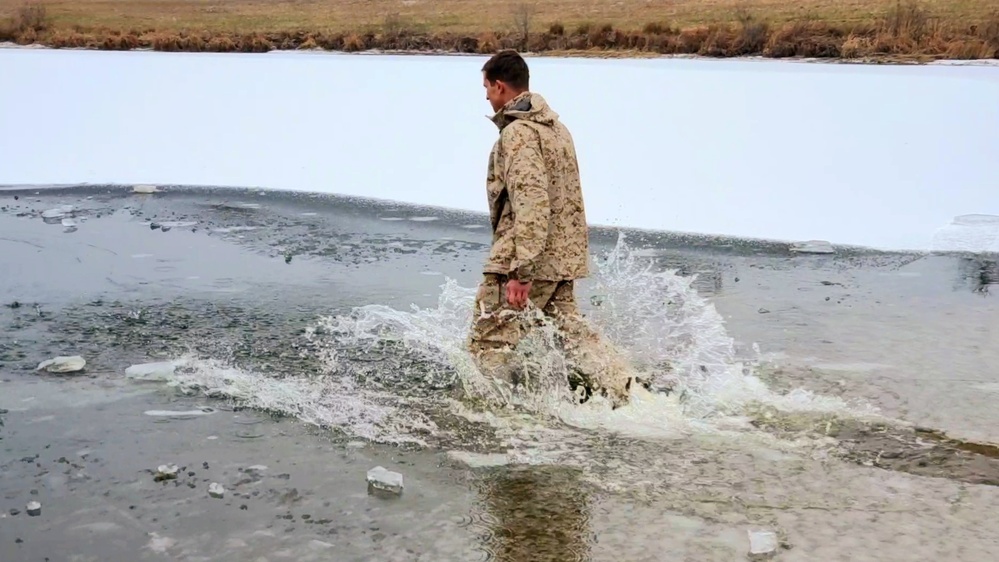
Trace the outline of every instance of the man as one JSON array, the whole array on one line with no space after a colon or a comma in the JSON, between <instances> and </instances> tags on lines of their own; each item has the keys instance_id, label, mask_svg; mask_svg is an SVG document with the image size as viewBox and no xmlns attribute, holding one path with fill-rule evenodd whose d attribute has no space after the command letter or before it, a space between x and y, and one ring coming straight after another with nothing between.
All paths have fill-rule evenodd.
<instances>
[{"instance_id":1,"label":"man","mask_svg":"<svg viewBox=\"0 0 999 562\"><path fill-rule=\"evenodd\" d=\"M510 361L514 348L530 327L523 311L531 304L555 322L572 366L588 390L608 396L616 407L626 403L631 379L626 361L584 321L575 301L574 280L588 276L588 233L573 137L542 96L529 90L529 69L523 57L511 49L492 56L482 68L483 84L494 114L491 118L500 131L490 155L487 171L487 191L493 235L491 251L483 269L483 279L478 288L468 346L481 373L514 385L518 382L515 368Z\"/></svg>"}]
</instances>

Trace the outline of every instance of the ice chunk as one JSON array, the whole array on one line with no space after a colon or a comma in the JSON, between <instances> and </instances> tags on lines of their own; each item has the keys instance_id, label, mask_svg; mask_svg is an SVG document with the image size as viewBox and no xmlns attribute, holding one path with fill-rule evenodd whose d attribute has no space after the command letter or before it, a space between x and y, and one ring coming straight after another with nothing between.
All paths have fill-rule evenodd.
<instances>
[{"instance_id":1,"label":"ice chunk","mask_svg":"<svg viewBox=\"0 0 999 562\"><path fill-rule=\"evenodd\" d=\"M41 215L43 219L61 219L68 215L72 215L75 209L73 205L64 205L56 208L43 211Z\"/></svg>"},{"instance_id":2,"label":"ice chunk","mask_svg":"<svg viewBox=\"0 0 999 562\"><path fill-rule=\"evenodd\" d=\"M42 507L40 503L36 501L32 501L27 504L26 509L29 516L39 516L41 513L41 507Z\"/></svg>"},{"instance_id":3,"label":"ice chunk","mask_svg":"<svg viewBox=\"0 0 999 562\"><path fill-rule=\"evenodd\" d=\"M749 556L751 560L762 560L772 558L776 554L778 547L778 539L776 533L771 531L748 531L750 546Z\"/></svg>"},{"instance_id":4,"label":"ice chunk","mask_svg":"<svg viewBox=\"0 0 999 562\"><path fill-rule=\"evenodd\" d=\"M142 184L138 185L133 185L133 193L146 194L150 194L158 192L157 187L153 185L145 185Z\"/></svg>"},{"instance_id":5,"label":"ice chunk","mask_svg":"<svg viewBox=\"0 0 999 562\"><path fill-rule=\"evenodd\" d=\"M209 495L214 498L220 499L223 498L225 490L221 484L217 483L211 483L208 489Z\"/></svg>"},{"instance_id":6,"label":"ice chunk","mask_svg":"<svg viewBox=\"0 0 999 562\"><path fill-rule=\"evenodd\" d=\"M45 370L51 373L64 373L80 371L85 367L86 363L85 359L80 356L57 356L55 358L41 362L35 370Z\"/></svg>"},{"instance_id":7,"label":"ice chunk","mask_svg":"<svg viewBox=\"0 0 999 562\"><path fill-rule=\"evenodd\" d=\"M172 410L148 410L144 412L145 415L157 417L189 417L207 415L214 413L214 410L210 408L206 408L199 410L176 411Z\"/></svg>"},{"instance_id":8,"label":"ice chunk","mask_svg":"<svg viewBox=\"0 0 999 562\"><path fill-rule=\"evenodd\" d=\"M376 466L367 472L368 492L384 492L397 495L401 494L403 490L403 476L399 473L388 470L380 466Z\"/></svg>"},{"instance_id":9,"label":"ice chunk","mask_svg":"<svg viewBox=\"0 0 999 562\"><path fill-rule=\"evenodd\" d=\"M126 377L137 380L148 381L165 382L171 380L180 362L174 361L167 361L165 362L160 362L132 365L125 370Z\"/></svg>"},{"instance_id":10,"label":"ice chunk","mask_svg":"<svg viewBox=\"0 0 999 562\"><path fill-rule=\"evenodd\" d=\"M173 464L168 465L160 465L157 470L155 481L160 481L165 480L176 479L180 468Z\"/></svg>"},{"instance_id":11,"label":"ice chunk","mask_svg":"<svg viewBox=\"0 0 999 562\"><path fill-rule=\"evenodd\" d=\"M791 252L797 253L816 254L834 254L835 251L829 242L821 240L811 240L802 242L792 243L789 248Z\"/></svg>"},{"instance_id":12,"label":"ice chunk","mask_svg":"<svg viewBox=\"0 0 999 562\"><path fill-rule=\"evenodd\" d=\"M933 235L931 250L938 252L968 252L972 253L989 252L999 252L999 216L979 214L961 215L954 218L951 224L937 230Z\"/></svg>"}]
</instances>

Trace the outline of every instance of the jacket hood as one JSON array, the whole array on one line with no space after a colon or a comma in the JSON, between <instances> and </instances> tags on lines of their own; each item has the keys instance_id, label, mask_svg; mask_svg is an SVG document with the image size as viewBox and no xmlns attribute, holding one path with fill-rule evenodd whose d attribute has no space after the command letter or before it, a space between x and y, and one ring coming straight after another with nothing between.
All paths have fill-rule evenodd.
<instances>
[{"instance_id":1,"label":"jacket hood","mask_svg":"<svg viewBox=\"0 0 999 562\"><path fill-rule=\"evenodd\" d=\"M524 92L511 100L493 115L489 117L500 130L517 118L548 126L552 125L557 122L559 115L548 106L546 101L541 95L531 92Z\"/></svg>"}]
</instances>

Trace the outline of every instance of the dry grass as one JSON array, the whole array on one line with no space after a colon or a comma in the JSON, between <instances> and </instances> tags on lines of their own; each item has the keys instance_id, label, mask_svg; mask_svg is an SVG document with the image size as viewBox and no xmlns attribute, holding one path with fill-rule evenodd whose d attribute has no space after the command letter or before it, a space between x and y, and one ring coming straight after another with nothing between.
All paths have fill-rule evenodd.
<instances>
[{"instance_id":1,"label":"dry grass","mask_svg":"<svg viewBox=\"0 0 999 562\"><path fill-rule=\"evenodd\" d=\"M314 0L36 0L0 0L0 40L64 47L108 49L152 48L157 50L262 52L273 49L386 50L488 53L505 48L565 54L587 54L593 56L646 56L662 54L694 54L718 57L739 56L853 58L999 58L999 11L994 0L717 0L673 0L664 3L645 0L486 0L478 3L465 0L349 0L331 3Z\"/></svg>"}]
</instances>

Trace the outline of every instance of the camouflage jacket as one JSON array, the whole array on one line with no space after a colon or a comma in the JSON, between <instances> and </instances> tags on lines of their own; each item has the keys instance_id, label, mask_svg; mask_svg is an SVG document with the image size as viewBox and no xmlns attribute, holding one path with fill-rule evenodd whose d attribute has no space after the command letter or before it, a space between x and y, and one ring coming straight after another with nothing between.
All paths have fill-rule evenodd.
<instances>
[{"instance_id":1,"label":"camouflage jacket","mask_svg":"<svg viewBox=\"0 0 999 562\"><path fill-rule=\"evenodd\" d=\"M501 131L490 155L487 174L487 192L493 231L492 247L483 272L508 275L511 279L530 280L560 280L577 279L588 275L588 233L575 148L571 135L542 97L536 93L524 92L490 118Z\"/></svg>"}]
</instances>

